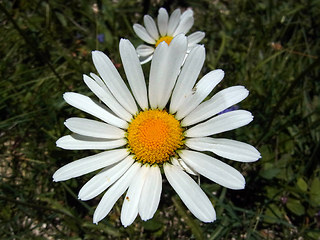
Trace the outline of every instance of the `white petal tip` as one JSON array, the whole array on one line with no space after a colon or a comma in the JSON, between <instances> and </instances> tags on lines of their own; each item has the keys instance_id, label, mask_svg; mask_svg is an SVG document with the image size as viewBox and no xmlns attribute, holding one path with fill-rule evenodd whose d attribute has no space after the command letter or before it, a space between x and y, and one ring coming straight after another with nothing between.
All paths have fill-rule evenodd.
<instances>
[{"instance_id":1,"label":"white petal tip","mask_svg":"<svg viewBox=\"0 0 320 240\"><path fill-rule=\"evenodd\" d=\"M55 176L55 173L53 176L53 182L56 182L63 181L63 179L59 179L59 177Z\"/></svg>"},{"instance_id":2,"label":"white petal tip","mask_svg":"<svg viewBox=\"0 0 320 240\"><path fill-rule=\"evenodd\" d=\"M203 221L205 223L211 223L215 221L216 221L216 217L214 217L214 218Z\"/></svg>"}]
</instances>

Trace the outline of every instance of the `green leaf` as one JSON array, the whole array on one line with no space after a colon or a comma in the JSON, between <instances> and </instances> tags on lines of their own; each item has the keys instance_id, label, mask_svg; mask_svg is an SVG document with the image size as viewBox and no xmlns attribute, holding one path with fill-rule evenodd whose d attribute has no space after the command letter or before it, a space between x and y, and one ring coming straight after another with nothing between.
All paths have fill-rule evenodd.
<instances>
[{"instance_id":1,"label":"green leaf","mask_svg":"<svg viewBox=\"0 0 320 240\"><path fill-rule=\"evenodd\" d=\"M277 168L272 168L268 169L262 169L259 173L260 176L264 178L269 180L270 179L274 178L281 170Z\"/></svg>"},{"instance_id":2,"label":"green leaf","mask_svg":"<svg viewBox=\"0 0 320 240\"><path fill-rule=\"evenodd\" d=\"M301 191L306 192L308 188L308 187L307 183L303 180L304 179L300 177L299 179L298 177L297 184L298 187Z\"/></svg>"},{"instance_id":3,"label":"green leaf","mask_svg":"<svg viewBox=\"0 0 320 240\"><path fill-rule=\"evenodd\" d=\"M161 222L159 222L152 218L152 219L149 220L145 222L143 222L143 226L145 230L151 231L155 231L159 230L162 226Z\"/></svg>"},{"instance_id":4,"label":"green leaf","mask_svg":"<svg viewBox=\"0 0 320 240\"><path fill-rule=\"evenodd\" d=\"M274 223L278 222L279 218L281 218L283 216L282 212L278 206L274 204L270 204L267 209L266 209L264 214L266 215L264 221L268 223Z\"/></svg>"},{"instance_id":5,"label":"green leaf","mask_svg":"<svg viewBox=\"0 0 320 240\"><path fill-rule=\"evenodd\" d=\"M305 209L303 205L301 204L300 200L294 199L288 199L287 204L286 202L286 207L293 213L299 216L303 215L305 213Z\"/></svg>"},{"instance_id":6,"label":"green leaf","mask_svg":"<svg viewBox=\"0 0 320 240\"><path fill-rule=\"evenodd\" d=\"M312 182L310 188L310 202L313 207L315 207L319 206L320 200L320 181L318 177L315 177Z\"/></svg>"}]
</instances>

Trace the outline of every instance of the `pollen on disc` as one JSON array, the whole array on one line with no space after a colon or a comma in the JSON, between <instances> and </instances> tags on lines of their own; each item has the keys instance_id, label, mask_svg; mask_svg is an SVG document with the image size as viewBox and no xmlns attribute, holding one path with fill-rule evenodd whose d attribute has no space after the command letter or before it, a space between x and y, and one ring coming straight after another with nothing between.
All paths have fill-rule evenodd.
<instances>
[{"instance_id":1,"label":"pollen on disc","mask_svg":"<svg viewBox=\"0 0 320 240\"><path fill-rule=\"evenodd\" d=\"M141 112L135 117L129 125L127 137L130 151L134 154L136 160L143 163L147 163L151 164L156 163L163 163L169 160L170 157L175 155L175 151L183 145L183 130L180 125L180 122L174 118L174 116L164 111L156 109L157 110L149 110Z\"/></svg>"},{"instance_id":2,"label":"pollen on disc","mask_svg":"<svg viewBox=\"0 0 320 240\"><path fill-rule=\"evenodd\" d=\"M174 37L169 36L164 36L160 38L159 38L156 43L155 45L156 47L162 42L166 42L169 46L173 38Z\"/></svg>"}]
</instances>

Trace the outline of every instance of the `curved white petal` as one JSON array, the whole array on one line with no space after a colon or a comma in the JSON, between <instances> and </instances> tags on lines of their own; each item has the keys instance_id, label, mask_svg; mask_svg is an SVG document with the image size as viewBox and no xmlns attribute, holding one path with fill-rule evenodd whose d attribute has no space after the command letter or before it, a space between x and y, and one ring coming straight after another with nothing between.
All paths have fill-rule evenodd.
<instances>
[{"instance_id":1,"label":"curved white petal","mask_svg":"<svg viewBox=\"0 0 320 240\"><path fill-rule=\"evenodd\" d=\"M136 175L134 179L130 185L123 203L121 211L121 217L120 217L122 225L125 227L129 226L134 220L136 217L138 213L139 203L141 195L141 194L145 181L148 170L150 170L147 166L143 165L139 170Z\"/></svg>"},{"instance_id":2,"label":"curved white petal","mask_svg":"<svg viewBox=\"0 0 320 240\"><path fill-rule=\"evenodd\" d=\"M213 222L216 218L216 214L214 209L209 199L202 190L192 178L178 167L174 166L170 164L164 164L164 172L168 181L180 197L189 210L193 213L195 217L204 222Z\"/></svg>"},{"instance_id":3,"label":"curved white petal","mask_svg":"<svg viewBox=\"0 0 320 240\"><path fill-rule=\"evenodd\" d=\"M143 44L139 45L136 49L136 51L139 57L147 57L153 54L155 49L153 47L146 45Z\"/></svg>"},{"instance_id":4,"label":"curved white petal","mask_svg":"<svg viewBox=\"0 0 320 240\"><path fill-rule=\"evenodd\" d=\"M63 94L63 96L64 100L70 105L90 114L108 123L117 127L126 129L128 127L128 123L125 121L113 115L106 110L100 106L98 104L88 97L78 93L71 92L67 92Z\"/></svg>"},{"instance_id":5,"label":"curved white petal","mask_svg":"<svg viewBox=\"0 0 320 240\"><path fill-rule=\"evenodd\" d=\"M95 66L97 70L107 86L113 95L124 108L132 114L135 115L138 110L136 104L132 95L112 62L103 52L97 51L92 51L92 58Z\"/></svg>"},{"instance_id":6,"label":"curved white petal","mask_svg":"<svg viewBox=\"0 0 320 240\"><path fill-rule=\"evenodd\" d=\"M108 189L102 198L97 207L94 213L93 218L93 223L97 223L105 217L106 217L114 205L115 203L119 198L126 190L130 184L133 178L136 174L140 167L140 163L136 162L128 169L125 174Z\"/></svg>"},{"instance_id":7,"label":"curved white petal","mask_svg":"<svg viewBox=\"0 0 320 240\"><path fill-rule=\"evenodd\" d=\"M193 10L190 8L188 9L181 14L180 20L183 20L184 18L188 18L189 16L193 16Z\"/></svg>"},{"instance_id":8,"label":"curved white petal","mask_svg":"<svg viewBox=\"0 0 320 240\"><path fill-rule=\"evenodd\" d=\"M198 31L193 33L187 36L189 37L187 37L188 43L188 47L190 47L195 45L201 41L205 36L205 33L200 31Z\"/></svg>"},{"instance_id":9,"label":"curved white petal","mask_svg":"<svg viewBox=\"0 0 320 240\"><path fill-rule=\"evenodd\" d=\"M70 130L75 133L86 136L98 138L117 139L126 137L125 136L125 132L121 129L105 123L94 120L82 118L73 117L68 119L64 122L65 126Z\"/></svg>"},{"instance_id":10,"label":"curved white petal","mask_svg":"<svg viewBox=\"0 0 320 240\"><path fill-rule=\"evenodd\" d=\"M181 104L185 101L187 96L190 92L196 81L198 77L204 62L205 58L205 50L204 46L196 46L188 55L185 62L179 75L171 97L170 108L170 113L175 113Z\"/></svg>"},{"instance_id":11,"label":"curved white petal","mask_svg":"<svg viewBox=\"0 0 320 240\"><path fill-rule=\"evenodd\" d=\"M113 140L98 138L88 137L76 134L71 134L73 135L67 135L60 138L56 141L56 146L68 150L104 150L117 148L123 146L127 144L127 142L124 138L120 139Z\"/></svg>"},{"instance_id":12,"label":"curved white petal","mask_svg":"<svg viewBox=\"0 0 320 240\"><path fill-rule=\"evenodd\" d=\"M91 72L90 74L91 78L93 78L97 84L107 92L107 93L110 92L106 85L100 77L94 73Z\"/></svg>"},{"instance_id":13,"label":"curved white petal","mask_svg":"<svg viewBox=\"0 0 320 240\"><path fill-rule=\"evenodd\" d=\"M84 201L89 200L97 196L106 189L110 186L122 176L132 164L133 164L134 160L132 156L129 156L125 158L125 159L111 167L112 168L108 167L99 172L99 173L90 179L80 190L78 195L79 199L83 200Z\"/></svg>"},{"instance_id":14,"label":"curved white petal","mask_svg":"<svg viewBox=\"0 0 320 240\"><path fill-rule=\"evenodd\" d=\"M209 100L202 103L185 117L182 121L182 126L189 126L207 119L232 106L238 103L247 97L250 92L242 86L234 86L225 89L221 91L216 94Z\"/></svg>"},{"instance_id":15,"label":"curved white petal","mask_svg":"<svg viewBox=\"0 0 320 240\"><path fill-rule=\"evenodd\" d=\"M216 85L220 83L224 76L224 72L222 70L218 69L210 72L200 79L200 80L195 86L192 93L188 96L186 101L180 106L175 117L179 120L183 118L198 106L210 93Z\"/></svg>"},{"instance_id":16,"label":"curved white petal","mask_svg":"<svg viewBox=\"0 0 320 240\"><path fill-rule=\"evenodd\" d=\"M134 24L133 27L134 30L138 37L142 39L144 41L150 44L154 44L156 43L155 39L152 38L147 31L142 25L138 24Z\"/></svg>"},{"instance_id":17,"label":"curved white petal","mask_svg":"<svg viewBox=\"0 0 320 240\"><path fill-rule=\"evenodd\" d=\"M162 73L164 69L165 65L165 61L167 57L168 47L168 46L165 42L161 42L156 48L152 58L153 58L150 69L149 82L148 90L149 102L152 109L153 109L157 108L158 104L158 96L159 94L158 89L160 85L161 85L163 81L162 77Z\"/></svg>"},{"instance_id":18,"label":"curved white petal","mask_svg":"<svg viewBox=\"0 0 320 240\"><path fill-rule=\"evenodd\" d=\"M183 170L192 175L199 175L199 174L188 166L182 159L172 158L172 159L171 163L175 166L179 167Z\"/></svg>"},{"instance_id":19,"label":"curved white petal","mask_svg":"<svg viewBox=\"0 0 320 240\"><path fill-rule=\"evenodd\" d=\"M212 118L202 123L196 125L185 131L185 136L188 137L200 137L209 136L215 134L220 133L238 128L246 125L252 121L253 117L251 113L247 111L243 110L236 110L234 111L228 112Z\"/></svg>"},{"instance_id":20,"label":"curved white petal","mask_svg":"<svg viewBox=\"0 0 320 240\"><path fill-rule=\"evenodd\" d=\"M241 162L250 162L257 161L261 156L259 152L256 148L249 144L238 141L228 139L203 137L204 138L188 138L185 143L187 147L195 150L202 151L209 151L214 153L222 157L233 160Z\"/></svg>"},{"instance_id":21,"label":"curved white petal","mask_svg":"<svg viewBox=\"0 0 320 240\"><path fill-rule=\"evenodd\" d=\"M141 66L142 65L151 61L153 57L153 54L149 55L151 56L142 57L140 56L139 58Z\"/></svg>"},{"instance_id":22,"label":"curved white petal","mask_svg":"<svg viewBox=\"0 0 320 240\"><path fill-rule=\"evenodd\" d=\"M190 30L194 23L193 13L192 10L186 10L181 16L179 24L175 30L173 34L173 36L175 36L182 33L185 34ZM192 15L191 13L192 11Z\"/></svg>"},{"instance_id":23,"label":"curved white petal","mask_svg":"<svg viewBox=\"0 0 320 240\"><path fill-rule=\"evenodd\" d=\"M154 39L158 39L159 37L159 35L157 27L152 17L148 15L145 15L144 18L144 24L146 29L150 36Z\"/></svg>"},{"instance_id":24,"label":"curved white petal","mask_svg":"<svg viewBox=\"0 0 320 240\"><path fill-rule=\"evenodd\" d=\"M111 150L107 151L91 156L80 159L72 162L60 168L54 173L53 178L54 182L67 180L71 178L77 177L85 174L102 168L108 166L121 160L130 154L127 149L117 149L115 150Z\"/></svg>"},{"instance_id":25,"label":"curved white petal","mask_svg":"<svg viewBox=\"0 0 320 240\"><path fill-rule=\"evenodd\" d=\"M94 80L88 76L87 75L83 75L83 79L85 83L96 96L104 103L117 115L121 118L127 121L129 121L132 119L132 115L126 110L122 107L122 106L114 97L105 84L101 85L101 81L102 81L97 75L93 74L90 75L94 78Z\"/></svg>"},{"instance_id":26,"label":"curved white petal","mask_svg":"<svg viewBox=\"0 0 320 240\"><path fill-rule=\"evenodd\" d=\"M171 15L169 19L167 31L167 35L169 36L173 36L173 34L178 25L180 21L181 12L180 9L176 9Z\"/></svg>"},{"instance_id":27,"label":"curved white petal","mask_svg":"<svg viewBox=\"0 0 320 240\"><path fill-rule=\"evenodd\" d=\"M142 220L146 221L147 220L151 219L155 213L158 207L160 201L160 197L162 189L162 180L161 173L159 168L156 164L155 166L152 166L148 169L144 185L143 186L139 203L139 214Z\"/></svg>"},{"instance_id":28,"label":"curved white petal","mask_svg":"<svg viewBox=\"0 0 320 240\"><path fill-rule=\"evenodd\" d=\"M186 150L180 150L179 155L182 159L184 161L190 166L194 169L200 174L217 183L227 188L234 189L243 189L245 186L245 180L241 173L234 168L223 162L205 154L194 151Z\"/></svg>"},{"instance_id":29,"label":"curved white petal","mask_svg":"<svg viewBox=\"0 0 320 240\"><path fill-rule=\"evenodd\" d=\"M166 105L171 95L172 90L174 86L186 53L187 43L186 37L181 34L173 39L169 46L167 48L165 43L158 46L155 52L151 66L149 82L149 97L152 108L156 108L163 109ZM151 98L156 98L152 95L156 95L157 99L152 99L155 101L151 104ZM163 50L161 51L157 49Z\"/></svg>"},{"instance_id":30,"label":"curved white petal","mask_svg":"<svg viewBox=\"0 0 320 240\"><path fill-rule=\"evenodd\" d=\"M129 40L121 39L119 46L120 54L124 69L131 89L136 100L140 106L142 110L148 109L148 105L147 92L144 75L137 55L134 47Z\"/></svg>"},{"instance_id":31,"label":"curved white petal","mask_svg":"<svg viewBox=\"0 0 320 240\"><path fill-rule=\"evenodd\" d=\"M161 36L166 36L167 32L169 16L168 17L168 13L165 8L160 8L159 11L157 20L159 31Z\"/></svg>"}]
</instances>

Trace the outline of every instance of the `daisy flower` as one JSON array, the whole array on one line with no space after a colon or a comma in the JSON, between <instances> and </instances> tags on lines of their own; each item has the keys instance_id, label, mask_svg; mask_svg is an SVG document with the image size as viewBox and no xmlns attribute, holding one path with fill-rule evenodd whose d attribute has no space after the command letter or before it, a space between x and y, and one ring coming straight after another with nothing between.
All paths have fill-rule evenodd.
<instances>
[{"instance_id":1,"label":"daisy flower","mask_svg":"<svg viewBox=\"0 0 320 240\"><path fill-rule=\"evenodd\" d=\"M176 9L169 18L168 12L164 8L160 8L158 14L157 25L151 16L147 15L144 16L144 23L145 27L139 24L134 24L133 28L136 34L145 42L153 46L143 44L138 46L136 50L142 65L143 64L148 62L151 60L154 53L155 49L161 42L165 42L169 45L174 37L180 34L186 34L190 30L194 23L193 12L191 9L186 10L182 15L180 9ZM193 33L187 37L188 43L188 52L200 42L204 37L206 33L199 31Z\"/></svg>"},{"instance_id":2,"label":"daisy flower","mask_svg":"<svg viewBox=\"0 0 320 240\"><path fill-rule=\"evenodd\" d=\"M73 150L93 149L106 150L100 153L74 161L58 169L53 176L54 181L62 181L77 177L101 169L101 171L94 176L80 189L79 200L89 200L105 192L94 213L93 222L97 223L108 214L118 199L126 192L121 211L121 222L125 227L131 224L139 213L142 220L147 220L153 217L158 207L162 188L162 168L168 181L194 216L204 222L213 222L217 217L212 203L200 187L188 173L203 176L225 187L232 189L244 189L245 179L237 170L212 156L215 155L237 161L252 162L260 158L259 152L251 145L241 142L220 138L212 138L211 135L231 130L248 124L253 118L250 112L243 110L237 110L218 115L223 110L241 101L249 94L243 86L230 87L217 93L207 101L203 101L224 77L224 72L220 70L211 71L196 82L205 58L205 50L203 46L198 46L192 49L181 70L187 48L187 38L182 34L173 39L169 46L165 43L160 43L154 53L147 86L138 57L133 46L128 40L122 39L119 46L121 58L130 90L108 57L100 51L93 51L92 56L94 64L100 76L92 73L82 77L85 83L101 102L97 102L86 96L78 93L68 92L62 95L67 103L101 120L72 117L65 121L66 127L74 133L63 137L57 140L57 147ZM208 154L202 152L213 152Z\"/></svg>"}]
</instances>

